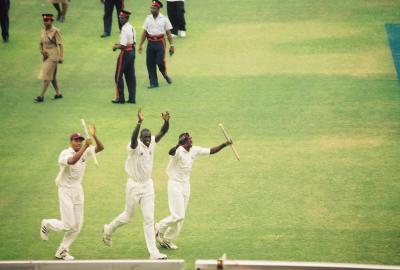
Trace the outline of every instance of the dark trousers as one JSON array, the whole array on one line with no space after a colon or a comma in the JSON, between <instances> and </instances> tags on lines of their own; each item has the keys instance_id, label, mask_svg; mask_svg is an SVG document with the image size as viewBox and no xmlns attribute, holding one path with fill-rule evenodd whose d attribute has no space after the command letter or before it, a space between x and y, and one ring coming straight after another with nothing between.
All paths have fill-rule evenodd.
<instances>
[{"instance_id":1,"label":"dark trousers","mask_svg":"<svg viewBox=\"0 0 400 270\"><path fill-rule=\"evenodd\" d=\"M184 1L177 1L175 2L167 2L167 7L168 17L173 27L174 28L170 31L174 34L177 35L179 29L180 30L186 31L186 23L184 15L185 11L184 6Z\"/></svg>"},{"instance_id":2,"label":"dark trousers","mask_svg":"<svg viewBox=\"0 0 400 270\"><path fill-rule=\"evenodd\" d=\"M163 40L155 41L148 41L148 44L146 52L146 63L148 71L150 83L150 85L158 86L157 69L156 71L157 65L162 75L165 77L167 76L166 64L165 59L166 56L165 51L165 39L161 39Z\"/></svg>"},{"instance_id":3,"label":"dark trousers","mask_svg":"<svg viewBox=\"0 0 400 270\"><path fill-rule=\"evenodd\" d=\"M9 19L8 14L10 7L10 0L0 0L0 20L2 32L2 37L4 41L7 41L9 38Z\"/></svg>"},{"instance_id":4,"label":"dark trousers","mask_svg":"<svg viewBox=\"0 0 400 270\"><path fill-rule=\"evenodd\" d=\"M122 50L118 58L116 71L115 75L116 91L116 98L118 99L125 100L124 93L124 81L122 77L124 75L128 90L129 94L129 101L135 101L136 95L136 80L134 63L135 59L135 55L134 51L127 52Z\"/></svg>"},{"instance_id":5,"label":"dark trousers","mask_svg":"<svg viewBox=\"0 0 400 270\"><path fill-rule=\"evenodd\" d=\"M118 19L119 11L123 9L123 0L105 0L104 5L104 15L103 19L104 25L104 32L107 33L111 33L112 22L112 18L114 5L117 11L117 19L119 27L119 30L121 30L121 25Z\"/></svg>"}]
</instances>

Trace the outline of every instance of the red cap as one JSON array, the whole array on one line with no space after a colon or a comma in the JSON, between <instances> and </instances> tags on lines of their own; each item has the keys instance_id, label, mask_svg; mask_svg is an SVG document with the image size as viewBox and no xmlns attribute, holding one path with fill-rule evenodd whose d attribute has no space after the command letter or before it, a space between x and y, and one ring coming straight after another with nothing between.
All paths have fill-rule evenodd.
<instances>
[{"instance_id":1,"label":"red cap","mask_svg":"<svg viewBox=\"0 0 400 270\"><path fill-rule=\"evenodd\" d=\"M158 0L154 0L154 2L153 0L151 6L161 8L163 7L163 4L159 1Z\"/></svg>"},{"instance_id":2,"label":"red cap","mask_svg":"<svg viewBox=\"0 0 400 270\"><path fill-rule=\"evenodd\" d=\"M129 16L131 13L125 10L121 10L119 14L119 17L129 17Z\"/></svg>"},{"instance_id":3,"label":"red cap","mask_svg":"<svg viewBox=\"0 0 400 270\"><path fill-rule=\"evenodd\" d=\"M53 14L42 14L43 20L44 21L51 21L49 20L54 21Z\"/></svg>"},{"instance_id":4,"label":"red cap","mask_svg":"<svg viewBox=\"0 0 400 270\"><path fill-rule=\"evenodd\" d=\"M71 142L73 140L79 139L84 140L86 139L79 133L73 133L74 134L71 134L70 138Z\"/></svg>"}]
</instances>

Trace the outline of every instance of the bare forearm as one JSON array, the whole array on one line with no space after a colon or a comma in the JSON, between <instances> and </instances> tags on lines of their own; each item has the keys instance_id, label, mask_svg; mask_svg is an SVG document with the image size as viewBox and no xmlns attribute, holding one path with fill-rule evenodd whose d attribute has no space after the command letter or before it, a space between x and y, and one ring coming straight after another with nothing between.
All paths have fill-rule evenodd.
<instances>
[{"instance_id":1,"label":"bare forearm","mask_svg":"<svg viewBox=\"0 0 400 270\"><path fill-rule=\"evenodd\" d=\"M130 145L132 149L135 149L137 147L138 141L137 143L140 128L141 124L141 122L138 122L132 134L131 139L131 145Z\"/></svg>"},{"instance_id":2,"label":"bare forearm","mask_svg":"<svg viewBox=\"0 0 400 270\"><path fill-rule=\"evenodd\" d=\"M94 135L92 136L96 143L95 153L96 151L96 153L100 152L104 150L104 146L102 142L100 141L96 135Z\"/></svg>"},{"instance_id":3,"label":"bare forearm","mask_svg":"<svg viewBox=\"0 0 400 270\"><path fill-rule=\"evenodd\" d=\"M155 137L156 142L160 141L163 136L168 132L169 128L169 121L164 121L164 123L159 133L156 137L156 139Z\"/></svg>"},{"instance_id":4,"label":"bare forearm","mask_svg":"<svg viewBox=\"0 0 400 270\"><path fill-rule=\"evenodd\" d=\"M224 143L220 145L212 148L210 150L210 154L214 154L219 152L220 151L228 145L227 143Z\"/></svg>"},{"instance_id":5,"label":"bare forearm","mask_svg":"<svg viewBox=\"0 0 400 270\"><path fill-rule=\"evenodd\" d=\"M139 45L139 47L143 47L142 46L145 40L147 35L146 31L143 31L141 37Z\"/></svg>"},{"instance_id":6,"label":"bare forearm","mask_svg":"<svg viewBox=\"0 0 400 270\"><path fill-rule=\"evenodd\" d=\"M75 153L72 157L68 159L68 164L73 165L77 163L82 156L84 152L85 152L88 147L89 146L85 145L81 147L79 151Z\"/></svg>"},{"instance_id":7,"label":"bare forearm","mask_svg":"<svg viewBox=\"0 0 400 270\"><path fill-rule=\"evenodd\" d=\"M177 148L181 145L177 145L173 147L169 150L169 155L174 156L176 152Z\"/></svg>"}]
</instances>

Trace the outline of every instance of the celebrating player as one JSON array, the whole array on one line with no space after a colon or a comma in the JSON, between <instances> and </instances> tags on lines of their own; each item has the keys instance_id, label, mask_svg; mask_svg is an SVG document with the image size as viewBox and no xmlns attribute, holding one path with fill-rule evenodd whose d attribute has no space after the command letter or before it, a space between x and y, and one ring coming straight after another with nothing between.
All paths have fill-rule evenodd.
<instances>
[{"instance_id":1,"label":"celebrating player","mask_svg":"<svg viewBox=\"0 0 400 270\"><path fill-rule=\"evenodd\" d=\"M155 225L156 235L157 242L163 247L169 249L176 249L178 248L172 241L177 238L182 227L185 214L188 205L190 194L190 184L189 182L190 174L195 158L200 155L208 155L217 153L225 147L233 143L231 139L218 146L209 149L196 146L192 146L192 137L187 133L183 133L179 136L179 140L177 145L170 149L169 153L170 157L170 161L168 165L167 172L169 178L168 185L168 199L170 212L170 216L165 218Z\"/></svg>"},{"instance_id":2,"label":"celebrating player","mask_svg":"<svg viewBox=\"0 0 400 270\"><path fill-rule=\"evenodd\" d=\"M140 205L144 221L144 231L147 248L150 255L150 259L167 259L166 255L159 252L156 245L154 226L154 199L155 201L153 182L151 177L153 166L154 154L155 146L167 132L169 128L169 122L170 116L168 112L162 113L164 123L160 131L156 136L151 136L150 129L142 129L140 133L140 138L138 141L139 132L144 116L140 108L137 115L138 121L132 135L131 140L127 148L128 152L128 157L125 164L125 169L128 175L128 179L125 190L126 198L125 207L124 211L109 224L103 225L103 242L110 247L113 243L111 238L116 229L130 222L134 214L135 206Z\"/></svg>"},{"instance_id":3,"label":"celebrating player","mask_svg":"<svg viewBox=\"0 0 400 270\"><path fill-rule=\"evenodd\" d=\"M92 141L90 138L84 139L79 133L75 133L70 136L70 147L62 151L59 157L58 162L60 166L60 170L56 178L56 183L58 187L59 204L61 215L61 220L53 219L43 219L41 224L40 235L43 240L48 240L48 235L50 231L64 231L65 235L58 249L55 254L56 259L71 260L75 258L69 254L69 247L77 237L83 225L83 211L84 195L82 185L81 185L88 160L91 158L90 152L94 150L97 153L103 150L104 146L96 136L96 130L95 126L90 126L89 130L96 143L96 147L91 146ZM81 143L85 140L85 144Z\"/></svg>"}]
</instances>

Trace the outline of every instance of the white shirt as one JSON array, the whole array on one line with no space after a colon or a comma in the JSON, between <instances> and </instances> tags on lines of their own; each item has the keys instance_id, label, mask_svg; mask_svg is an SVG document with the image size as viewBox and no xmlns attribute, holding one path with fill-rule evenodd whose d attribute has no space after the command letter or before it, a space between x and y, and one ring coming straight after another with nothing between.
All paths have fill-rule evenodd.
<instances>
[{"instance_id":1,"label":"white shirt","mask_svg":"<svg viewBox=\"0 0 400 270\"><path fill-rule=\"evenodd\" d=\"M135 28L128 22L126 22L121 29L120 36L120 45L127 46L127 44L131 44L132 46L136 40L136 35Z\"/></svg>"},{"instance_id":2,"label":"white shirt","mask_svg":"<svg viewBox=\"0 0 400 270\"><path fill-rule=\"evenodd\" d=\"M156 144L155 140L155 136L151 136L151 142L148 148L145 144L138 139L138 144L136 148L132 149L129 142L127 149L128 151L128 157L125 164L125 169L129 177L134 181L142 183L147 181L151 179L152 170L153 168L154 152Z\"/></svg>"},{"instance_id":3,"label":"white shirt","mask_svg":"<svg viewBox=\"0 0 400 270\"><path fill-rule=\"evenodd\" d=\"M188 151L183 147L179 145L174 156L170 156L170 160L167 169L167 174L170 180L174 180L180 182L188 182L190 177L191 170L195 159L198 155L210 155L210 148L204 148L196 146L192 146Z\"/></svg>"},{"instance_id":4,"label":"white shirt","mask_svg":"<svg viewBox=\"0 0 400 270\"><path fill-rule=\"evenodd\" d=\"M77 186L81 185L86 167L87 163L91 156L90 153L96 148L93 146L89 146L85 151L81 157L74 165L68 164L68 159L74 156L77 153L70 147L64 150L60 153L58 161L60 169L55 181L56 181L57 186L62 187L70 187Z\"/></svg>"},{"instance_id":5,"label":"white shirt","mask_svg":"<svg viewBox=\"0 0 400 270\"><path fill-rule=\"evenodd\" d=\"M185 0L167 0L167 2L175 2L182 1L183 2Z\"/></svg>"},{"instance_id":6,"label":"white shirt","mask_svg":"<svg viewBox=\"0 0 400 270\"><path fill-rule=\"evenodd\" d=\"M171 23L167 16L162 15L164 14L159 13L155 20L152 14L151 14L147 16L145 20L143 25L143 29L146 30L147 33L152 36L157 36L162 35L167 31L172 29L173 28Z\"/></svg>"}]
</instances>

